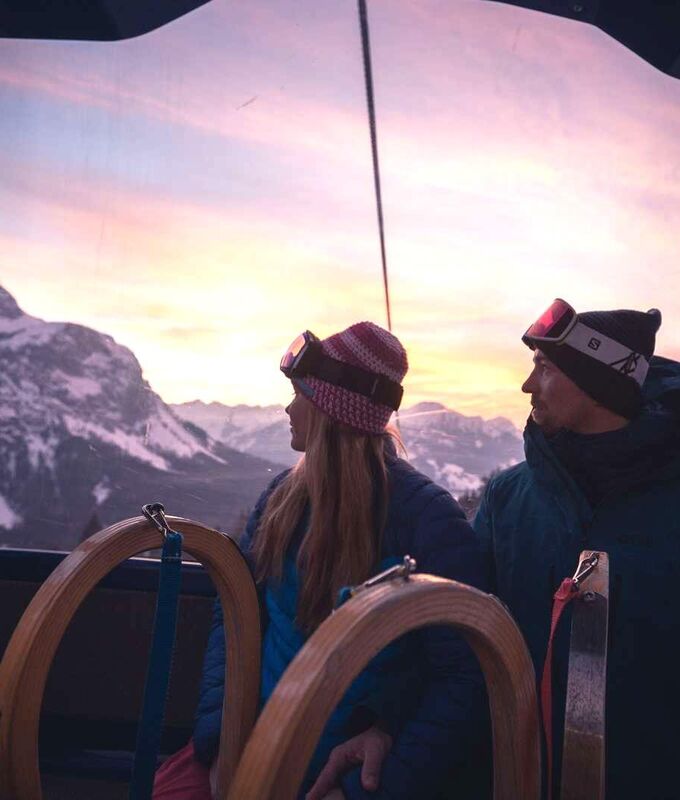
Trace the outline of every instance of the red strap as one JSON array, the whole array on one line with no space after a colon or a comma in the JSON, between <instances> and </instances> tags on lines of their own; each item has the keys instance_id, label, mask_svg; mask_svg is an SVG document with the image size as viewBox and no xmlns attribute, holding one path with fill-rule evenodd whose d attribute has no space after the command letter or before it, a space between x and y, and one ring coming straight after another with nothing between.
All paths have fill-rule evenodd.
<instances>
[{"instance_id":1,"label":"red strap","mask_svg":"<svg viewBox=\"0 0 680 800\"><path fill-rule=\"evenodd\" d=\"M565 578L554 595L549 641L544 664L541 685L541 699L543 727L546 745L548 800L552 799L552 791L553 745L552 736L552 671L553 641L556 629L563 612L568 604L578 594L578 587L573 578Z\"/></svg>"}]
</instances>

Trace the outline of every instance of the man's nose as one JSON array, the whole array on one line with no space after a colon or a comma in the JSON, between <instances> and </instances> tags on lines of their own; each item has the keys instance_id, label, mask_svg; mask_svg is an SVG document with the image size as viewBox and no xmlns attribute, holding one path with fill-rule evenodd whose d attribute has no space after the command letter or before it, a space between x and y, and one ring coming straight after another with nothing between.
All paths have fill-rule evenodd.
<instances>
[{"instance_id":1,"label":"man's nose","mask_svg":"<svg viewBox=\"0 0 680 800\"><path fill-rule=\"evenodd\" d=\"M523 392L529 394L533 393L534 388L533 383L534 372L532 371L522 385L521 390Z\"/></svg>"}]
</instances>

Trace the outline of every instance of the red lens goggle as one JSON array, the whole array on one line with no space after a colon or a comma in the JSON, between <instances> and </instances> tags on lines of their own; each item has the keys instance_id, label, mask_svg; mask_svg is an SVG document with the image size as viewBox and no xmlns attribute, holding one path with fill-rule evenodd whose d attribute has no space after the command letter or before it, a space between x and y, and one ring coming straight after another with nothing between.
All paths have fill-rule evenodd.
<instances>
[{"instance_id":1,"label":"red lens goggle","mask_svg":"<svg viewBox=\"0 0 680 800\"><path fill-rule=\"evenodd\" d=\"M523 342L533 348L535 341L558 343L564 340L576 322L577 315L574 309L565 301L558 298L551 305L526 331L522 338Z\"/></svg>"}]
</instances>

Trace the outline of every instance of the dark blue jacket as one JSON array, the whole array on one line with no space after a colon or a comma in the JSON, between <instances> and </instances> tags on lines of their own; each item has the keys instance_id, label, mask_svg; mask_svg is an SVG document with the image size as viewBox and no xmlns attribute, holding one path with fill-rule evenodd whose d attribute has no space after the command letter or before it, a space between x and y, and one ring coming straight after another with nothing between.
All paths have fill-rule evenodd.
<instances>
[{"instance_id":1,"label":"dark blue jacket","mask_svg":"<svg viewBox=\"0 0 680 800\"><path fill-rule=\"evenodd\" d=\"M435 627L407 635L382 661L379 657L357 680L337 710L334 723L348 721L344 732L337 724L333 732L336 742L327 740L325 752L316 752L316 767L322 766L332 745L356 733L342 707L346 700L364 707L391 727L396 740L383 768L379 791L367 794L360 786L359 768L350 772L342 783L347 799L402 800L419 797L433 798L444 788L447 778L464 767L481 734L483 714L483 681L475 659L465 642L451 629ZM410 553L417 561L419 571L451 578L483 588L483 567L479 547L461 509L451 496L401 459L389 462L389 498L382 557L389 562ZM196 756L206 764L214 758L218 742L222 701L225 646L220 613L217 608L208 644L194 734ZM268 661L273 662L275 671L281 671L279 660L290 640L279 647L268 644L272 604L279 605L274 611L278 616L291 598L277 596L277 587L267 586L264 592L265 622L263 641L263 683L267 682ZM249 543L272 487L261 497L249 521L244 541ZM297 647L289 647L288 662L294 657ZM299 646L305 639L299 631Z\"/></svg>"},{"instance_id":2,"label":"dark blue jacket","mask_svg":"<svg viewBox=\"0 0 680 800\"><path fill-rule=\"evenodd\" d=\"M561 580L574 574L580 552L586 548L607 551L610 561L610 633L607 682L606 733L607 797L664 800L680 796L680 783L674 765L680 748L680 682L677 677L676 649L680 636L680 380L680 363L655 357L644 387L645 405L641 415L620 431L590 436L562 432L548 441L530 420L525 431L525 461L491 480L473 526L489 555L492 589L507 605L524 633L538 676L542 669L549 633L552 596ZM556 782L559 775L570 620L565 614L556 643L554 685Z\"/></svg>"}]
</instances>

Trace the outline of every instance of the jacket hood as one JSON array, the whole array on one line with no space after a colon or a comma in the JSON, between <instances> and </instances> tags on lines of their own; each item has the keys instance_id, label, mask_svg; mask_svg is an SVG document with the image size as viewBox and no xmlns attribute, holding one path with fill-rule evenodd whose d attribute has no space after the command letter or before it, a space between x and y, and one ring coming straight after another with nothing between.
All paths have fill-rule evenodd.
<instances>
[{"instance_id":1,"label":"jacket hood","mask_svg":"<svg viewBox=\"0 0 680 800\"><path fill-rule=\"evenodd\" d=\"M680 362L654 355L650 362L650 368L643 387L643 401L644 407L653 411L656 410L665 409L678 419L680 424Z\"/></svg>"}]
</instances>

